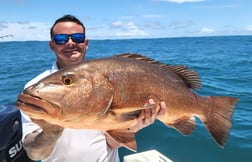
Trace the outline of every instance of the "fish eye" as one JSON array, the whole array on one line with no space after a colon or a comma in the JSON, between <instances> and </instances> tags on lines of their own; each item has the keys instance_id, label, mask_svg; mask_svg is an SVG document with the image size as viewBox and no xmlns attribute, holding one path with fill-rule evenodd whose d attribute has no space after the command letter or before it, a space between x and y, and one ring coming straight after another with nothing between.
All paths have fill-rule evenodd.
<instances>
[{"instance_id":1,"label":"fish eye","mask_svg":"<svg viewBox=\"0 0 252 162\"><path fill-rule=\"evenodd\" d=\"M67 76L63 76L62 79L63 84L66 85L71 85L73 83L73 79L72 78Z\"/></svg>"}]
</instances>

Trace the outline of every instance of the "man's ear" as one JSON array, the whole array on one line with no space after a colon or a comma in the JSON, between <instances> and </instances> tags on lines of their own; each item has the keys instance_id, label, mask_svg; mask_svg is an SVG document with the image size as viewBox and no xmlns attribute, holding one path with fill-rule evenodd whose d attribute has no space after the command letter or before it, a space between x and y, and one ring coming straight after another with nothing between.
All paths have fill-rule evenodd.
<instances>
[{"instance_id":1,"label":"man's ear","mask_svg":"<svg viewBox=\"0 0 252 162\"><path fill-rule=\"evenodd\" d=\"M85 43L86 49L87 51L88 47L89 41L87 38L84 43Z\"/></svg>"},{"instance_id":2,"label":"man's ear","mask_svg":"<svg viewBox=\"0 0 252 162\"><path fill-rule=\"evenodd\" d=\"M53 41L49 41L49 45L52 51L53 50L54 52L54 46Z\"/></svg>"}]
</instances>

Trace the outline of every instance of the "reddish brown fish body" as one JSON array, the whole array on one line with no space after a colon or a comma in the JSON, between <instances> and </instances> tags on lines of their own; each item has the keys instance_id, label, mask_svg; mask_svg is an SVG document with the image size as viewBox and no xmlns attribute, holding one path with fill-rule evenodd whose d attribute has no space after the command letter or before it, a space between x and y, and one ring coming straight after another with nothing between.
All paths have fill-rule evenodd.
<instances>
[{"instance_id":1,"label":"reddish brown fish body","mask_svg":"<svg viewBox=\"0 0 252 162\"><path fill-rule=\"evenodd\" d=\"M135 150L134 138L134 134L128 136L126 132L121 131L132 125L142 109L146 109L143 105L150 97L156 102L165 101L167 108L165 115L158 119L165 124L178 130L185 135L192 134L195 124L194 117L197 116L206 126L214 138L220 145L224 145L232 125L232 115L237 99L229 97L202 97L192 91L191 88L198 88L200 84L197 74L183 66L166 66L163 64L157 63L150 59L136 55L128 55L126 54L115 57L89 61L63 69L43 79L38 83L26 89L19 95L19 99L17 103L18 107L24 111L33 118L38 119L43 119L53 124L57 124L64 127L68 127L78 129L97 129L106 131L116 140L120 142L125 146Z\"/></svg>"}]
</instances>

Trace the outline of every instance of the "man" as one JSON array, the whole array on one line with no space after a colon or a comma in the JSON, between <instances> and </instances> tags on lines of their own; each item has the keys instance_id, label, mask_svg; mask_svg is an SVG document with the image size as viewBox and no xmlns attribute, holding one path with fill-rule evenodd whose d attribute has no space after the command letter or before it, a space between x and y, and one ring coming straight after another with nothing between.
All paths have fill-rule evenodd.
<instances>
[{"instance_id":1,"label":"man","mask_svg":"<svg viewBox=\"0 0 252 162\"><path fill-rule=\"evenodd\" d=\"M104 132L96 130L77 130L65 128L50 124L42 120L35 120L31 121L27 115L23 114L23 145L29 157L34 160L41 160L44 162L71 162L75 161L82 162L95 162L100 161L115 162L119 161L118 152L117 148L121 146ZM56 20L50 31L51 36L51 40L49 43L50 47L56 56L56 60L51 69L46 71L27 83L25 87L27 87L37 82L41 79L49 75L66 66L82 62L84 61L85 54L88 47L88 40L85 36L85 28L81 21L80 21L75 17L71 15L66 15ZM148 125L154 122L157 116L164 113L165 106L162 102L157 108L143 111L136 121L136 124L131 127L127 131L135 132ZM154 103L150 99L149 104ZM33 123L39 124L39 126Z\"/></svg>"}]
</instances>

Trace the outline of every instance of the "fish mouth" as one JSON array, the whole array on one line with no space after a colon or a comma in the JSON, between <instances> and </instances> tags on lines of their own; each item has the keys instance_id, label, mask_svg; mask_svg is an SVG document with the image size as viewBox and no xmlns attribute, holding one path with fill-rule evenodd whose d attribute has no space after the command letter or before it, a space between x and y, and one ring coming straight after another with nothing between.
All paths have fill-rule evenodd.
<instances>
[{"instance_id":1,"label":"fish mouth","mask_svg":"<svg viewBox=\"0 0 252 162\"><path fill-rule=\"evenodd\" d=\"M41 98L40 97L28 94L21 93L18 97L16 104L18 108L22 110L26 113L31 117L38 119L42 118L43 115L51 115L55 116L56 112L55 105L52 104Z\"/></svg>"}]
</instances>

